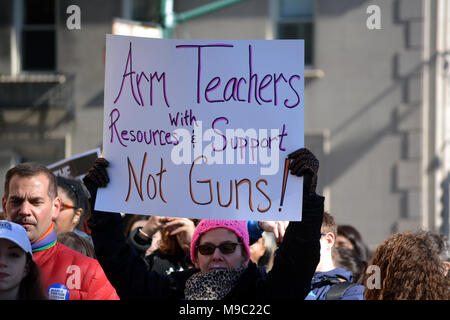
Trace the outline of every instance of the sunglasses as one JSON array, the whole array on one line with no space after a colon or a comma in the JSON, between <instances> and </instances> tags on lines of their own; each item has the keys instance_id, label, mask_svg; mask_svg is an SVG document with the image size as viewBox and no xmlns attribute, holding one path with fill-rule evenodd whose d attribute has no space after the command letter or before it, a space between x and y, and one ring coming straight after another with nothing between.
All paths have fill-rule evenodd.
<instances>
[{"instance_id":1,"label":"sunglasses","mask_svg":"<svg viewBox=\"0 0 450 320\"><path fill-rule=\"evenodd\" d=\"M71 206L66 204L62 202L61 201L61 206L60 211L61 211L69 209L73 209L77 208L75 206Z\"/></svg>"},{"instance_id":2,"label":"sunglasses","mask_svg":"<svg viewBox=\"0 0 450 320\"><path fill-rule=\"evenodd\" d=\"M222 254L230 254L235 252L236 248L238 245L242 245L242 243L223 242L225 243L222 243L217 246L212 244L207 243L209 244L198 245L197 248L201 255L211 255L215 252L216 248L220 248L219 249Z\"/></svg>"}]
</instances>

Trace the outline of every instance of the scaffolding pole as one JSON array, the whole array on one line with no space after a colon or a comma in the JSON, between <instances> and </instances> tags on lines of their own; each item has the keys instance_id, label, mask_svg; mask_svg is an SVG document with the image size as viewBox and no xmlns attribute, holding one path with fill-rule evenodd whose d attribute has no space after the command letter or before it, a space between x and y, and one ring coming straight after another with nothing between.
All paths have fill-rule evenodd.
<instances>
[{"instance_id":1,"label":"scaffolding pole","mask_svg":"<svg viewBox=\"0 0 450 320\"><path fill-rule=\"evenodd\" d=\"M171 38L173 35L173 30L179 23L183 23L190 20L204 15L221 9L248 0L219 0L182 13L175 13L173 10L173 4L174 0L160 0L161 8L163 38Z\"/></svg>"}]
</instances>

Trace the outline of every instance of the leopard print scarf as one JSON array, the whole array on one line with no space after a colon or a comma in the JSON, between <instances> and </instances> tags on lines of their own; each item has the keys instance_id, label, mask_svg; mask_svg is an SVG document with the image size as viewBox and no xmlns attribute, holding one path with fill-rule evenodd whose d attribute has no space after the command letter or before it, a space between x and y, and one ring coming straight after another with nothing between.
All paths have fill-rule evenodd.
<instances>
[{"instance_id":1,"label":"leopard print scarf","mask_svg":"<svg viewBox=\"0 0 450 320\"><path fill-rule=\"evenodd\" d=\"M217 270L209 272L199 272L194 274L186 281L185 292L185 298L188 300L221 300L227 295L236 284L246 268L242 267L237 269L223 270Z\"/></svg>"}]
</instances>

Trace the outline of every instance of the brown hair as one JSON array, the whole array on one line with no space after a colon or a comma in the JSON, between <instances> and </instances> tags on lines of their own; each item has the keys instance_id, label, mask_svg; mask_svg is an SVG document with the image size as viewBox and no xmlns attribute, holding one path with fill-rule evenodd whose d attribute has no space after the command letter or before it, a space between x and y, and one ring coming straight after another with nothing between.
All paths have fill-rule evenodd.
<instances>
[{"instance_id":1,"label":"brown hair","mask_svg":"<svg viewBox=\"0 0 450 320\"><path fill-rule=\"evenodd\" d=\"M333 233L333 234L336 239L337 233L337 226L334 219L332 215L327 212L324 212L322 224L321 228L321 232L324 233L329 233L329 232Z\"/></svg>"},{"instance_id":2,"label":"brown hair","mask_svg":"<svg viewBox=\"0 0 450 320\"><path fill-rule=\"evenodd\" d=\"M337 235L345 237L353 245L353 249L354 249L361 259L361 260L366 261L370 260L370 254L367 246L362 239L361 235L358 230L354 227L350 225L339 225L337 228Z\"/></svg>"},{"instance_id":3,"label":"brown hair","mask_svg":"<svg viewBox=\"0 0 450 320\"><path fill-rule=\"evenodd\" d=\"M47 300L48 298L42 285L41 279L41 275L40 270L38 266L32 259L31 255L27 253L26 258L27 256L26 267L28 268L28 272L26 276L22 280L20 284L19 291L19 300Z\"/></svg>"},{"instance_id":4,"label":"brown hair","mask_svg":"<svg viewBox=\"0 0 450 320\"><path fill-rule=\"evenodd\" d=\"M6 199L9 194L9 187L10 181L15 174L21 177L33 177L40 174L44 174L48 178L49 184L47 193L52 201L57 195L57 189L56 178L54 174L50 170L44 166L40 164L32 162L28 162L30 163L25 163L19 164L12 168L8 170L5 177L4 190L4 195Z\"/></svg>"},{"instance_id":5,"label":"brown hair","mask_svg":"<svg viewBox=\"0 0 450 320\"><path fill-rule=\"evenodd\" d=\"M185 254L185 253L179 244L176 238L176 236L170 235L168 230L165 230L164 228L160 231L161 235L161 239L159 241L159 251L163 254L170 255Z\"/></svg>"},{"instance_id":6,"label":"brown hair","mask_svg":"<svg viewBox=\"0 0 450 320\"><path fill-rule=\"evenodd\" d=\"M415 234L408 232L395 234L386 239L377 249L370 264L380 267L380 275L381 289L366 289L364 295L366 300L446 300L450 298L449 293L449 282L443 273L443 266L429 239L424 234ZM366 274L364 281L365 284L370 275Z\"/></svg>"},{"instance_id":7,"label":"brown hair","mask_svg":"<svg viewBox=\"0 0 450 320\"><path fill-rule=\"evenodd\" d=\"M362 261L360 257L355 250L340 246L340 247L334 246L331 252L332 260L335 267L339 267L352 272L353 277L351 282L358 283L362 283L362 279L366 269L366 264Z\"/></svg>"},{"instance_id":8,"label":"brown hair","mask_svg":"<svg viewBox=\"0 0 450 320\"><path fill-rule=\"evenodd\" d=\"M86 256L96 259L95 250L92 243L86 238L73 232L63 232L58 234L57 241L74 250Z\"/></svg>"},{"instance_id":9,"label":"brown hair","mask_svg":"<svg viewBox=\"0 0 450 320\"><path fill-rule=\"evenodd\" d=\"M160 231L161 235L161 239L159 241L159 250L162 254L171 255L178 255L176 254L184 255L187 253L186 252L179 244L175 235L170 235L169 231L164 228L163 227ZM199 223L199 219L189 219L193 221L195 226Z\"/></svg>"}]
</instances>

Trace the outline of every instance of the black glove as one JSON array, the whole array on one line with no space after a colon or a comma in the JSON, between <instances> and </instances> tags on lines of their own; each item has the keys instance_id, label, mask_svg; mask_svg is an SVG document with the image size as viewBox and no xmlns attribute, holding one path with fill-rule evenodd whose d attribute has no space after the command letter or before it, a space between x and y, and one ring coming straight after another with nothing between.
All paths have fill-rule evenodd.
<instances>
[{"instance_id":1,"label":"black glove","mask_svg":"<svg viewBox=\"0 0 450 320\"><path fill-rule=\"evenodd\" d=\"M289 168L292 174L296 176L303 176L304 180L303 193L314 193L317 185L317 175L319 168L319 161L312 152L305 148L302 148L295 151L288 155L288 159L290 159L290 163Z\"/></svg>"},{"instance_id":2,"label":"black glove","mask_svg":"<svg viewBox=\"0 0 450 320\"><path fill-rule=\"evenodd\" d=\"M107 173L106 168L109 164L107 160L103 158L97 158L93 165L83 179L85 185L91 195L91 198L95 199L98 187L106 187L109 181L109 178Z\"/></svg>"}]
</instances>

